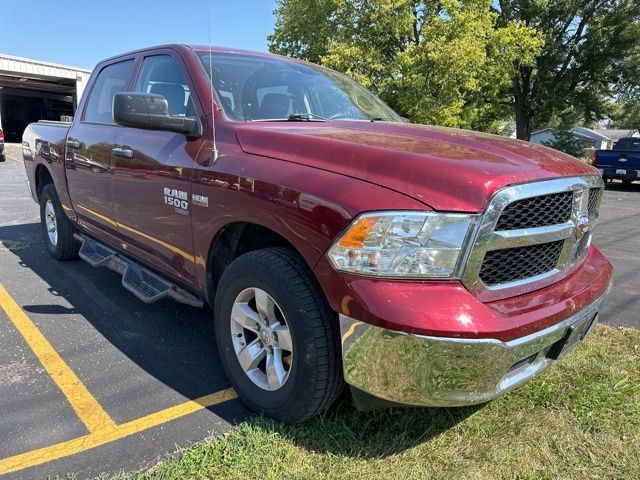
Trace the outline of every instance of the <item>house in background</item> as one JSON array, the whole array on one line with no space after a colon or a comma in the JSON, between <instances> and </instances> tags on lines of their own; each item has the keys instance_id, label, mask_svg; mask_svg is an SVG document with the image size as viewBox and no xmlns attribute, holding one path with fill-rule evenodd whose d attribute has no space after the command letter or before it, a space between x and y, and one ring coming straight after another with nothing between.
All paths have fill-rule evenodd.
<instances>
[{"instance_id":1,"label":"house in background","mask_svg":"<svg viewBox=\"0 0 640 480\"><path fill-rule=\"evenodd\" d=\"M612 139L613 143L617 142L620 139L626 137L640 137L640 133L638 130L628 129L594 129L598 133L604 135ZM613 144L612 147L608 147L613 149Z\"/></svg>"},{"instance_id":2,"label":"house in background","mask_svg":"<svg viewBox=\"0 0 640 480\"><path fill-rule=\"evenodd\" d=\"M600 129L596 130L583 127L575 127L570 130L573 134L582 144L586 151L598 149L612 149L615 142L621 138L631 136L640 136L640 134L637 130L613 129ZM554 141L558 129L549 127L535 132L531 135L530 142L538 144L543 144Z\"/></svg>"},{"instance_id":3,"label":"house in background","mask_svg":"<svg viewBox=\"0 0 640 480\"><path fill-rule=\"evenodd\" d=\"M594 130L583 127L575 127L570 130L573 134L582 144L586 150L599 149L611 149L614 141L609 137ZM553 142L556 136L558 129L552 128L546 128L532 133L530 141L537 144L544 144L548 142Z\"/></svg>"}]
</instances>

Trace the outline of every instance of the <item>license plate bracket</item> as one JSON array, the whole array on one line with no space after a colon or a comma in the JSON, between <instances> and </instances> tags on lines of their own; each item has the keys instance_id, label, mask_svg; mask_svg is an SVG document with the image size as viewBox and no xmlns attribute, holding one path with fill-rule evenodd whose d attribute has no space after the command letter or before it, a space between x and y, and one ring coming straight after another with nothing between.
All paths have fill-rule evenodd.
<instances>
[{"instance_id":1,"label":"license plate bracket","mask_svg":"<svg viewBox=\"0 0 640 480\"><path fill-rule=\"evenodd\" d=\"M550 347L546 356L551 359L556 360L570 351L588 335L596 323L596 318L597 314L593 314L580 321L575 323L568 328L564 336Z\"/></svg>"}]
</instances>

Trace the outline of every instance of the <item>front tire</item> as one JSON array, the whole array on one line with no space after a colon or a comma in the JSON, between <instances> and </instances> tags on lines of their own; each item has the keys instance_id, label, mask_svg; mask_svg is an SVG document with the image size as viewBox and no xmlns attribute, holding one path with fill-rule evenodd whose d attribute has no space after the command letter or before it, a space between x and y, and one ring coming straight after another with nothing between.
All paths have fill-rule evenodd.
<instances>
[{"instance_id":1,"label":"front tire","mask_svg":"<svg viewBox=\"0 0 640 480\"><path fill-rule=\"evenodd\" d=\"M337 316L330 308L312 273L302 259L292 251L280 247L250 252L239 257L229 265L222 276L216 293L214 319L217 344L223 366L233 386L241 399L253 411L289 424L298 423L326 410L340 394L343 383Z\"/></svg>"},{"instance_id":2,"label":"front tire","mask_svg":"<svg viewBox=\"0 0 640 480\"><path fill-rule=\"evenodd\" d=\"M50 254L58 260L69 260L78 258L78 252L81 244L73 236L75 230L73 225L64 212L54 185L50 183L44 186L39 198L41 222L43 235L45 243Z\"/></svg>"}]
</instances>

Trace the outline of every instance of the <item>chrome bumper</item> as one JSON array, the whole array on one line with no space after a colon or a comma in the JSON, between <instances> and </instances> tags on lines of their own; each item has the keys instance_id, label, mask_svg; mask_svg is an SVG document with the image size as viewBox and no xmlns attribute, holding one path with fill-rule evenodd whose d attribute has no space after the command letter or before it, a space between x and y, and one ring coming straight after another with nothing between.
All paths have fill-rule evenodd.
<instances>
[{"instance_id":1,"label":"chrome bumper","mask_svg":"<svg viewBox=\"0 0 640 480\"><path fill-rule=\"evenodd\" d=\"M422 336L393 331L364 323L340 314L344 375L347 383L369 394L392 402L410 405L443 407L473 405L491 400L519 386L547 368L558 358L568 352L588 335L597 322L597 312L609 291L590 305L562 322L527 336L506 342L495 339L464 339Z\"/></svg>"}]
</instances>

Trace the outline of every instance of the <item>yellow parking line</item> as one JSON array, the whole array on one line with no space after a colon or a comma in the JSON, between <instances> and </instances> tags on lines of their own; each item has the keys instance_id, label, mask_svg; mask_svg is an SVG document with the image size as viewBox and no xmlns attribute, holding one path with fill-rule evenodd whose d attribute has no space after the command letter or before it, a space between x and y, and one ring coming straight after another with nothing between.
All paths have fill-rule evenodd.
<instances>
[{"instance_id":1,"label":"yellow parking line","mask_svg":"<svg viewBox=\"0 0 640 480\"><path fill-rule=\"evenodd\" d=\"M107 427L78 438L0 460L0 475L2 475L38 465L82 452L137 433L217 404L236 398L236 392L232 389L227 389L203 397L180 404L123 424Z\"/></svg>"},{"instance_id":2,"label":"yellow parking line","mask_svg":"<svg viewBox=\"0 0 640 480\"><path fill-rule=\"evenodd\" d=\"M86 426L90 433L100 429L107 429L116 427L114 422L81 381L46 339L35 325L22 310L9 294L0 283L0 305L37 357L47 372L63 393L76 413Z\"/></svg>"},{"instance_id":3,"label":"yellow parking line","mask_svg":"<svg viewBox=\"0 0 640 480\"><path fill-rule=\"evenodd\" d=\"M356 320L342 336L341 339L343 345L347 339L354 333L356 328L360 325L364 323Z\"/></svg>"},{"instance_id":4,"label":"yellow parking line","mask_svg":"<svg viewBox=\"0 0 640 480\"><path fill-rule=\"evenodd\" d=\"M10 159L14 161L22 164L23 162L23 161L16 158L10 155L5 152L5 157Z\"/></svg>"}]
</instances>

